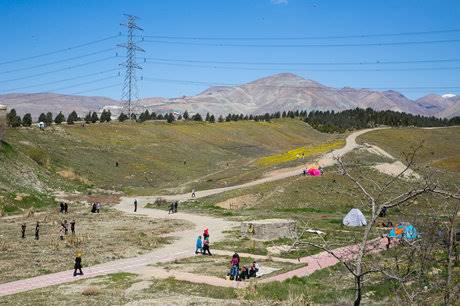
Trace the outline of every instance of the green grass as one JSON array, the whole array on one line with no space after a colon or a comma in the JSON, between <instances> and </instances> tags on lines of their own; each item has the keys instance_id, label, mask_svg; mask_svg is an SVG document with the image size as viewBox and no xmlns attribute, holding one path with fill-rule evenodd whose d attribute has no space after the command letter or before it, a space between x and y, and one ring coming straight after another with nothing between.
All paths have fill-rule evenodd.
<instances>
[{"instance_id":1,"label":"green grass","mask_svg":"<svg viewBox=\"0 0 460 306\"><path fill-rule=\"evenodd\" d=\"M409 153L414 148L421 146L416 155L416 161L422 165L427 165L454 172L460 172L460 127L449 127L451 128L429 129L411 128L389 129L375 131L359 136L358 142L364 142L377 145L397 158L403 157L404 153Z\"/></svg>"},{"instance_id":2,"label":"green grass","mask_svg":"<svg viewBox=\"0 0 460 306\"><path fill-rule=\"evenodd\" d=\"M159 191L176 192L188 191L194 188L201 189L211 187L219 187L250 180L258 176L267 169L257 165L256 160L264 156L280 153L301 146L313 146L343 138L342 136L319 133L300 120L283 119L269 123L240 121L215 124L191 122L180 122L169 124L162 122L93 124L84 126L54 126L44 131L36 129L10 129L6 139L14 150L28 157L41 168L53 173L64 170L75 174L74 184L80 184L85 179L95 186L108 189L122 190L132 194L146 194ZM119 168L115 167L115 162L119 162Z\"/></svg>"}]
</instances>

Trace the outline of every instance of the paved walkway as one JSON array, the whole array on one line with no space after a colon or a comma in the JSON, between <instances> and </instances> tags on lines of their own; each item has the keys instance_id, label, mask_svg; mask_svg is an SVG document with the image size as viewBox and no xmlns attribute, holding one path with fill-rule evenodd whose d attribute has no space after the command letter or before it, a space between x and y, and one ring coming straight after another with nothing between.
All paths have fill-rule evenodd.
<instances>
[{"instance_id":1,"label":"paved walkway","mask_svg":"<svg viewBox=\"0 0 460 306\"><path fill-rule=\"evenodd\" d=\"M137 257L117 260L106 263L84 268L85 276L72 277L72 270L49 274L7 283L0 284L0 296L7 295L74 281L78 279L87 278L119 272L127 272L142 273L149 264L164 262L185 258L193 255L195 239L202 232L204 228L208 228L210 232L211 243L224 238L224 231L228 230L238 224L220 219L199 215L180 213L170 215L165 211L154 209L144 209L144 205L153 201L159 197L169 200L187 200L191 198L190 193L177 195L136 197L138 201L138 214L143 214L153 218L172 219L181 219L194 223L192 228L173 233L176 238L169 244L146 254ZM228 187L200 191L195 194L197 198L213 195L231 190L243 188L300 175L300 167L279 171L260 179L244 184ZM276 276L273 280L281 280L295 275L300 276L307 275L320 268L337 263L326 254L319 257L307 257L303 259L309 266ZM326 154L317 161L318 165L324 167L330 166L336 163L335 157L340 157L358 147L356 140L357 136L376 129L367 129L352 133L348 136L344 147ZM120 203L114 207L127 213L132 213L134 198L122 198ZM168 272L167 275L191 281L197 277L182 272ZM212 281L214 285L225 284L226 279ZM346 251L348 252L357 246L351 246ZM199 276L200 282L203 282L203 277Z\"/></svg>"}]
</instances>

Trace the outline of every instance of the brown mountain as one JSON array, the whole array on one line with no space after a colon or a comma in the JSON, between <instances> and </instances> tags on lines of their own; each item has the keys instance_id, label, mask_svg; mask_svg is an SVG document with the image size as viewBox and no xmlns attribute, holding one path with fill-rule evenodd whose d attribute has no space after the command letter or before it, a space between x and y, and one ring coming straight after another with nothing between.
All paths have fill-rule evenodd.
<instances>
[{"instance_id":1,"label":"brown mountain","mask_svg":"<svg viewBox=\"0 0 460 306\"><path fill-rule=\"evenodd\" d=\"M194 96L185 96L177 98L167 98L155 97L141 100L141 109L147 108L152 111L161 112L182 112L186 110L192 113L203 113L209 112L218 115L224 115L230 113L256 114L288 110L333 110L337 111L359 107L364 108L370 107L376 110L390 110L430 116L452 117L459 114L460 97L452 95L440 96L431 94L414 101L395 91L378 91L362 88L354 88L346 87L339 89L326 86L312 80L308 80L291 73L280 73L237 86L218 86L212 87ZM115 115L120 109L120 102L104 97L71 96L48 93L38 94L16 94L0 95L0 104L5 104L10 107L15 107L20 114L30 112L35 116L42 112L49 111L55 113L62 111L67 114L74 109L81 114L106 108L110 108Z\"/></svg>"},{"instance_id":2,"label":"brown mountain","mask_svg":"<svg viewBox=\"0 0 460 306\"><path fill-rule=\"evenodd\" d=\"M30 112L35 120L42 113L50 111L55 115L61 111L66 115L75 110L79 115L83 115L89 111L98 111L105 106L112 105L119 105L119 101L114 100L106 97L90 96L85 96L67 95L51 93L35 93L30 94L14 93L10 94L0 95L0 104L6 105L10 109L14 107L18 114L22 115Z\"/></svg>"}]
</instances>

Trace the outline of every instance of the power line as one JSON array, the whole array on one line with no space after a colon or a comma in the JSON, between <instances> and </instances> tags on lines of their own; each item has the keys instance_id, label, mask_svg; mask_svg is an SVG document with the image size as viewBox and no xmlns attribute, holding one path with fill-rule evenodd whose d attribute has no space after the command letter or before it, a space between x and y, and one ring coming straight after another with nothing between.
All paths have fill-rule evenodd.
<instances>
[{"instance_id":1,"label":"power line","mask_svg":"<svg viewBox=\"0 0 460 306\"><path fill-rule=\"evenodd\" d=\"M327 62L263 62L241 61L218 61L202 60L180 59L162 58L150 57L146 57L145 60L148 61L152 60L155 61L167 62L190 63L222 64L241 65L277 65L281 66L302 65L308 66L309 65L315 66L318 65L322 66L323 65L376 65L399 64L410 64L433 63L442 63L459 62L460 58L446 59L435 59L413 60L388 61L384 61L378 60L374 61L334 62L333 61Z\"/></svg>"},{"instance_id":2,"label":"power line","mask_svg":"<svg viewBox=\"0 0 460 306\"><path fill-rule=\"evenodd\" d=\"M89 65L106 61L112 59L117 58L113 56L109 56L111 57L107 57L87 62L62 68L50 71L47 71L34 74L26 76L10 79L4 80L0 80L0 83L4 83L21 80L32 78L45 75L54 73L73 69Z\"/></svg>"},{"instance_id":3,"label":"power line","mask_svg":"<svg viewBox=\"0 0 460 306\"><path fill-rule=\"evenodd\" d=\"M117 68L113 68L115 69L110 69L94 73L86 74L64 79L56 80L48 82L37 84L13 88L6 90L4 90L4 93L12 92L18 90L26 89L44 86L52 84L65 82L68 81L73 80L90 77L91 76L103 74L109 72L117 71L119 69Z\"/></svg>"},{"instance_id":4,"label":"power line","mask_svg":"<svg viewBox=\"0 0 460 306\"><path fill-rule=\"evenodd\" d=\"M32 66L14 69L1 72L0 73L0 74L4 74L21 71L34 69L37 68L43 67L56 64L74 60L83 58L103 53L117 49L114 47L110 48L96 51L78 56L72 57L67 58L50 62L40 64Z\"/></svg>"},{"instance_id":5,"label":"power line","mask_svg":"<svg viewBox=\"0 0 460 306\"><path fill-rule=\"evenodd\" d=\"M209 46L222 47L243 47L266 48L298 48L309 47L313 48L332 47L357 47L388 46L411 45L441 44L446 43L456 43L460 42L460 39L443 39L441 40L413 41L389 42L365 43L350 43L328 44L260 44L239 44L217 43L207 43L189 42L173 41L151 40L143 40L143 42L160 44L177 45Z\"/></svg>"},{"instance_id":6,"label":"power line","mask_svg":"<svg viewBox=\"0 0 460 306\"><path fill-rule=\"evenodd\" d=\"M118 35L113 35L111 36L105 37L100 39L77 45L57 50L26 57L24 57L16 59L3 62L0 62L0 66L3 65L20 62L38 58L63 52L66 52L71 50L80 48L92 45L118 37Z\"/></svg>"},{"instance_id":7,"label":"power line","mask_svg":"<svg viewBox=\"0 0 460 306\"><path fill-rule=\"evenodd\" d=\"M266 37L260 36L256 37L246 36L233 37L225 36L221 36L217 37L213 36L176 36L154 35L144 35L143 37L149 38L160 39L170 39L193 40L303 40L326 39L333 39L356 38L388 37L403 36L419 35L436 34L455 33L460 32L460 29L449 29L445 30L422 31L412 32L388 33L366 34L338 35L320 36L286 37L282 36L276 37Z\"/></svg>"},{"instance_id":8,"label":"power line","mask_svg":"<svg viewBox=\"0 0 460 306\"><path fill-rule=\"evenodd\" d=\"M320 72L359 72L400 71L421 71L454 70L459 70L460 67L423 67L401 68L371 68L367 69L363 68L355 68L333 69L319 69L315 68L311 69L292 69L283 67L283 68L278 67L272 68L248 67L219 66L217 65L203 65L185 64L175 63L161 62L149 61L145 63L161 65L173 66L186 67L207 68L216 69L239 70L260 71L283 71L287 70L295 72L313 72L311 71Z\"/></svg>"},{"instance_id":9,"label":"power line","mask_svg":"<svg viewBox=\"0 0 460 306\"><path fill-rule=\"evenodd\" d=\"M126 61L120 65L125 66L125 74L124 83L122 91L122 99L124 102L124 109L130 117L136 107L134 100L138 100L137 78L136 74L136 70L141 70L142 68L136 61L136 52L146 52L136 44L134 40L134 31L144 31L136 23L137 17L132 15L124 14L127 18L127 24L120 24L126 27L128 32L127 36L127 40L126 44L118 45L121 47L126 49Z\"/></svg>"}]
</instances>

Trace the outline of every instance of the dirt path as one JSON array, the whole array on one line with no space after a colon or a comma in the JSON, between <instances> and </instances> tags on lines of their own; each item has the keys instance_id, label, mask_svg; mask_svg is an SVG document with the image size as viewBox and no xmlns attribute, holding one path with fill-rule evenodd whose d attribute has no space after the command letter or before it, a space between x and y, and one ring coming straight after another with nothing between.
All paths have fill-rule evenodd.
<instances>
[{"instance_id":1,"label":"dirt path","mask_svg":"<svg viewBox=\"0 0 460 306\"><path fill-rule=\"evenodd\" d=\"M177 213L169 216L166 211L144 208L145 204L150 203L159 197L169 200L189 200L192 195L188 194L158 196L136 197L124 197L115 208L127 213L133 213L133 202L136 198L138 202L138 214L143 214L153 218L186 220L194 224L193 228L187 230L175 232L171 243L151 252L137 257L117 260L106 263L84 268L85 275L81 277L72 277L72 270L40 276L8 283L0 284L0 296L17 293L73 281L79 279L119 272L143 273L147 265L161 262L165 262L193 256L195 239L205 228L209 228L211 244L224 238L224 231L228 230L238 224L220 219L199 215L183 213ZM290 168L251 182L239 185L221 188L199 191L195 194L197 198L213 195L231 190L243 188L274 181L301 174L299 168ZM355 141L358 136L375 129L367 129L351 133L346 140L346 145L342 148L323 155L317 162L321 167L327 167L336 164L335 157L341 157L359 146ZM329 258L325 258L326 254L314 260L320 262L324 259L324 265L312 265L305 271L299 269L287 273L300 276L323 268L325 263L336 264ZM188 276L178 272L177 277L185 280ZM218 280L216 285L223 284L226 280ZM351 250L356 246L350 246ZM286 278L290 275L285 273Z\"/></svg>"}]
</instances>

